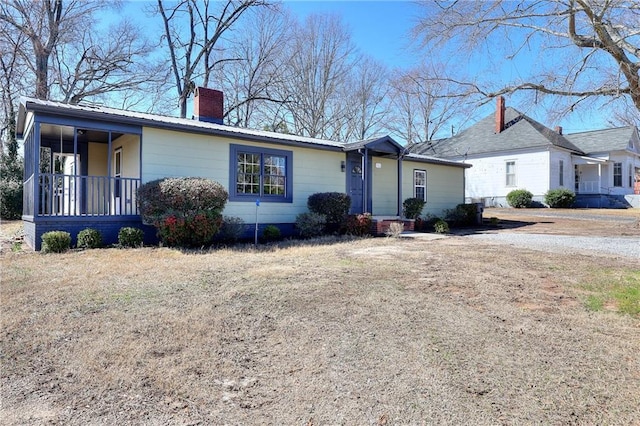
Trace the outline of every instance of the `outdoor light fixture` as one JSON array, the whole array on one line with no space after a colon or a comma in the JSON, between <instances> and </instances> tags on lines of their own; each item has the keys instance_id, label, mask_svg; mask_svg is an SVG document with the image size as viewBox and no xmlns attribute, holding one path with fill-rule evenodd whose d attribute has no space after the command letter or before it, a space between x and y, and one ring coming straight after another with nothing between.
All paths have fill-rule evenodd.
<instances>
[{"instance_id":1,"label":"outdoor light fixture","mask_svg":"<svg viewBox=\"0 0 640 426\"><path fill-rule=\"evenodd\" d=\"M340 164L341 170L341 172L345 172L346 168L346 164L345 161L341 161L341 166Z\"/></svg>"}]
</instances>

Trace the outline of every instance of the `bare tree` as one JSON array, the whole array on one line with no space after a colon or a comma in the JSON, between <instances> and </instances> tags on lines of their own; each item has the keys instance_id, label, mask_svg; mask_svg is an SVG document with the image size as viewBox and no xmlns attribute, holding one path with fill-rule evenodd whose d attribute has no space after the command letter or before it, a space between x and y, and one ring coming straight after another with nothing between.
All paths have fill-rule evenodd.
<instances>
[{"instance_id":1,"label":"bare tree","mask_svg":"<svg viewBox=\"0 0 640 426\"><path fill-rule=\"evenodd\" d=\"M356 60L351 72L343 98L347 108L346 120L342 134L342 139L346 141L353 140L363 140L371 136L383 127L383 123L389 112L388 95L389 91L388 70L384 64L367 55Z\"/></svg>"},{"instance_id":2,"label":"bare tree","mask_svg":"<svg viewBox=\"0 0 640 426\"><path fill-rule=\"evenodd\" d=\"M188 97L194 92L196 84L207 85L212 71L216 65L217 61L212 61L216 49L223 36L249 8L268 4L262 0L244 0L240 1L228 0L222 3L209 0L182 0L170 8L165 8L163 1L157 0L157 12L161 16L164 26L164 36L170 56L170 64L178 97L181 117L186 117ZM212 3L219 7L215 11L211 10Z\"/></svg>"},{"instance_id":3,"label":"bare tree","mask_svg":"<svg viewBox=\"0 0 640 426\"><path fill-rule=\"evenodd\" d=\"M0 21L0 80L1 94L0 99L2 103L2 114L0 118L0 153L5 152L5 142L9 151L14 150L15 140L15 136L13 129L16 113L16 107L20 94L26 89L28 68L22 55L26 41L26 37L22 34L11 31L11 27L4 21ZM15 157L18 153L9 152L8 154Z\"/></svg>"},{"instance_id":4,"label":"bare tree","mask_svg":"<svg viewBox=\"0 0 640 426\"><path fill-rule=\"evenodd\" d=\"M444 48L452 56L457 51L468 56L474 51L480 55L473 57L476 62L488 62L493 69L494 79L499 77L500 67L516 58L533 57L527 63L527 70L521 69L522 76L497 87L468 78L456 78L456 69L452 68L449 80L460 84L461 92L480 94L486 98L517 91L530 91L535 93L552 95L568 100L563 110L567 113L587 99L603 99L607 102L629 98L634 106L636 116L640 108L640 2L624 0L579 0L495 1L422 1L423 17L414 29L423 46L430 49Z\"/></svg>"},{"instance_id":5,"label":"bare tree","mask_svg":"<svg viewBox=\"0 0 640 426\"><path fill-rule=\"evenodd\" d=\"M103 1L72 0L64 4L62 0L44 0L40 1L20 0L13 0L0 3L0 19L11 26L16 31L13 35L22 34L29 39L31 46L31 52L21 52L28 59L30 67L35 76L35 97L48 100L50 96L50 83L49 74L51 57L56 47L67 42L71 38L85 30L85 25L90 25L95 13L99 10L112 6L113 2Z\"/></svg>"},{"instance_id":6,"label":"bare tree","mask_svg":"<svg viewBox=\"0 0 640 426\"><path fill-rule=\"evenodd\" d=\"M95 99L104 94L125 93L145 85L163 84L163 75L159 66L147 59L155 48L145 40L131 23L123 21L106 29L106 33L95 31L85 31L77 39L55 48L53 72L54 76L53 83L61 93L61 102L76 104L87 98Z\"/></svg>"},{"instance_id":7,"label":"bare tree","mask_svg":"<svg viewBox=\"0 0 640 426\"><path fill-rule=\"evenodd\" d=\"M464 103L460 101L459 97L452 94L448 83L435 68L424 64L420 66L404 72L400 71L396 72L398 76L391 81L391 98L392 118L388 127L391 132L397 135L409 145L429 141L444 130L445 125L458 115L466 115L466 111L463 111Z\"/></svg>"},{"instance_id":8,"label":"bare tree","mask_svg":"<svg viewBox=\"0 0 640 426\"><path fill-rule=\"evenodd\" d=\"M234 58L226 61L219 61L219 65L214 72L216 80L225 94L226 109L225 116L227 122L232 125L254 128L263 128L271 122L269 104L281 104L285 102L277 88L283 85L282 67L286 60L285 54L288 50L287 46L291 37L292 17L277 6L268 8L257 8L250 12L237 37L227 43L227 47L219 53L220 58Z\"/></svg>"},{"instance_id":9,"label":"bare tree","mask_svg":"<svg viewBox=\"0 0 640 426\"><path fill-rule=\"evenodd\" d=\"M290 59L283 70L284 74L284 85L281 89L281 98L287 100L286 108L294 133L310 137L331 138L339 134L340 126L346 113L345 104L341 96L344 92L343 87L347 83L355 50L348 32L337 15L309 15L301 25L296 26L291 51L287 53Z\"/></svg>"}]
</instances>

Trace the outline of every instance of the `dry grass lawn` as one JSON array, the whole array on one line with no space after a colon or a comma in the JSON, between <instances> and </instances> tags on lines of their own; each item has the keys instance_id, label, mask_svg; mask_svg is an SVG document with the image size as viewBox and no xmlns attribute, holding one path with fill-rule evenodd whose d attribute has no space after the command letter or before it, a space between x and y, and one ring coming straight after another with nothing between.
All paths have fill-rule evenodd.
<instances>
[{"instance_id":1,"label":"dry grass lawn","mask_svg":"<svg viewBox=\"0 0 640 426\"><path fill-rule=\"evenodd\" d=\"M278 247L228 249L201 253L152 248L130 250L104 249L53 255L5 250L0 254L1 286L0 362L3 424L127 425L202 424L381 425L418 424L640 424L640 315L619 314L614 303L595 313L586 304L590 285L603 280L640 280L640 260L607 256L568 256L482 243L458 235L435 240L385 238L284 244Z\"/></svg>"}]
</instances>

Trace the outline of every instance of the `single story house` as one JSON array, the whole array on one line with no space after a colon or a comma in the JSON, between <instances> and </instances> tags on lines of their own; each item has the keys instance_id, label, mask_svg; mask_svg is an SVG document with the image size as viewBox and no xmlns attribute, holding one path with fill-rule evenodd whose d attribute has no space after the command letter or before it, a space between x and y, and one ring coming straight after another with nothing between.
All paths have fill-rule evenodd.
<instances>
[{"instance_id":1,"label":"single story house","mask_svg":"<svg viewBox=\"0 0 640 426\"><path fill-rule=\"evenodd\" d=\"M467 173L465 195L467 201L482 202L487 206L507 206L506 195L514 189L526 189L534 194L534 200L543 202L546 191L558 188L567 188L577 193L577 205L583 207L616 207L629 206L640 207L640 139L637 128L632 126L564 135L561 127L551 129L510 107L505 107L504 98L499 96L495 114L486 117L464 131L450 138L418 144L411 148L412 152L454 161L461 161L474 165Z\"/></svg>"},{"instance_id":2,"label":"single story house","mask_svg":"<svg viewBox=\"0 0 640 426\"><path fill-rule=\"evenodd\" d=\"M65 230L74 237L85 227L99 228L106 243L116 242L119 228L126 226L143 227L136 203L136 190L142 183L166 177L202 177L218 181L229 191L229 200L222 214L242 218L250 229L258 218L259 226L277 225L285 235L293 233L296 216L307 210L307 198L317 192L345 192L352 197L351 213L369 212L377 219L401 216L403 199L416 196L426 200L425 213L438 214L464 201L465 170L471 166L459 162L410 152L388 136L352 143L347 143L232 127L222 124L223 93L199 87L195 93L194 119L185 119L86 105L71 105L29 98L22 98L17 119L17 132L24 145L25 168L23 217L26 242L36 250L40 250L42 233L53 230ZM146 228L146 238L153 240L154 230Z\"/></svg>"}]
</instances>

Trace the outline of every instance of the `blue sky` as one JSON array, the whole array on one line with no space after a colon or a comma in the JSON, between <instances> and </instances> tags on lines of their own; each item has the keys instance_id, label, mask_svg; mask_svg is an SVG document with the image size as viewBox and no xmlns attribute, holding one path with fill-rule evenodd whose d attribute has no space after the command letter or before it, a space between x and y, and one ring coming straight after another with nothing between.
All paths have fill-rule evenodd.
<instances>
[{"instance_id":1,"label":"blue sky","mask_svg":"<svg viewBox=\"0 0 640 426\"><path fill-rule=\"evenodd\" d=\"M302 19L312 13L334 13L342 17L343 21L351 31L356 46L362 51L392 67L396 66L407 67L412 65L415 61L415 53L411 53L409 33L414 24L418 9L412 1L316 1L296 0L283 2L289 9Z\"/></svg>"}]
</instances>

